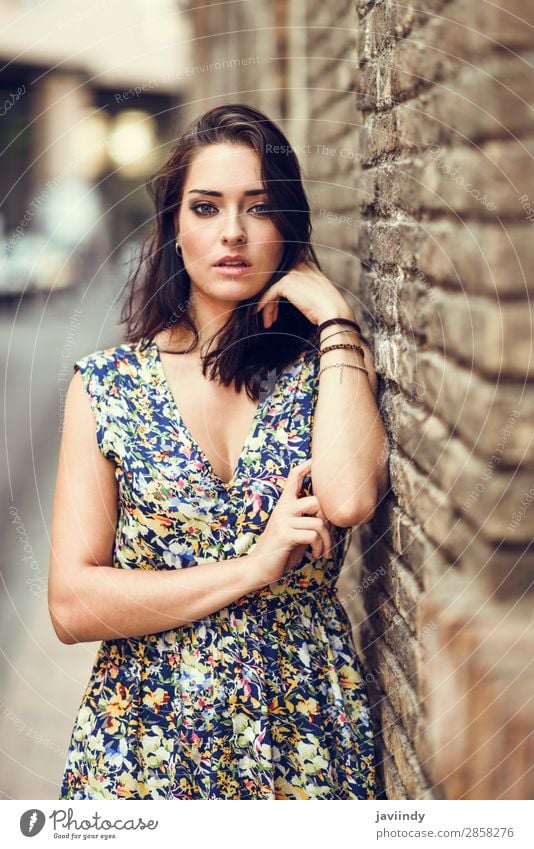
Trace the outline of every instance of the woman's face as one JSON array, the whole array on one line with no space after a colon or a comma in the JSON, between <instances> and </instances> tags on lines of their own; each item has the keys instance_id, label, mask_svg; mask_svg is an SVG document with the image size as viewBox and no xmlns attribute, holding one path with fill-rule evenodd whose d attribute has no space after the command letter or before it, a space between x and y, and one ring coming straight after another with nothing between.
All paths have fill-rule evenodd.
<instances>
[{"instance_id":1,"label":"woman's face","mask_svg":"<svg viewBox=\"0 0 534 849\"><path fill-rule=\"evenodd\" d=\"M191 281L200 291L217 299L235 302L256 296L276 270L282 258L284 247L284 239L271 220L267 195L261 182L260 158L256 151L245 145L218 143L203 148L196 154L189 167L176 227L185 267ZM238 255L248 264L244 267L223 267L218 265L224 257Z\"/></svg>"}]
</instances>

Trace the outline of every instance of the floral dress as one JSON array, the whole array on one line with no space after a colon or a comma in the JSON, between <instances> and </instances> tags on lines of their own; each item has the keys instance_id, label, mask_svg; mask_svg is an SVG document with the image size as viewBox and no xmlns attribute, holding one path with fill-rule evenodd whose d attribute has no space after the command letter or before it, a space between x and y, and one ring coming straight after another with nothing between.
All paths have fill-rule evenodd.
<instances>
[{"instance_id":1,"label":"floral dress","mask_svg":"<svg viewBox=\"0 0 534 849\"><path fill-rule=\"evenodd\" d=\"M309 547L300 563L278 580L190 624L138 637L103 639L73 727L59 799L375 799L375 760L365 685L353 644L349 620L336 593L336 583L348 546L350 529L332 526L333 555L314 559ZM171 570L193 568L202 561L241 557L253 550L281 493L290 468L310 457L313 414L318 388L318 358L308 350L274 376L260 401L236 468L229 483L220 479L182 421L163 369L159 350L154 340L140 340L93 353L77 361L95 418L97 443L104 456L114 464L119 494L119 512L111 564L120 569ZM310 476L306 477L301 494L312 494Z\"/></svg>"}]
</instances>

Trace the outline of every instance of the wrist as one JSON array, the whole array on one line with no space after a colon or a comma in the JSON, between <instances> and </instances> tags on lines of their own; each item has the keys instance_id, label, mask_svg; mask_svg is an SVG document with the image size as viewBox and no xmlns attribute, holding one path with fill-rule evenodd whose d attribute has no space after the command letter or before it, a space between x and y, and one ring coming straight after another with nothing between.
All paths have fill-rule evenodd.
<instances>
[{"instance_id":1,"label":"wrist","mask_svg":"<svg viewBox=\"0 0 534 849\"><path fill-rule=\"evenodd\" d=\"M318 318L317 324L319 325L325 321L337 318L349 319L350 320L355 321L355 314L348 304L344 301L335 305L333 304L323 311ZM331 328L335 327L332 323Z\"/></svg>"},{"instance_id":2,"label":"wrist","mask_svg":"<svg viewBox=\"0 0 534 849\"><path fill-rule=\"evenodd\" d=\"M243 569L244 577L247 583L248 588L248 592L254 592L266 586L268 582L264 576L266 561L265 555L258 551L251 551L246 556L246 562L243 563Z\"/></svg>"}]
</instances>

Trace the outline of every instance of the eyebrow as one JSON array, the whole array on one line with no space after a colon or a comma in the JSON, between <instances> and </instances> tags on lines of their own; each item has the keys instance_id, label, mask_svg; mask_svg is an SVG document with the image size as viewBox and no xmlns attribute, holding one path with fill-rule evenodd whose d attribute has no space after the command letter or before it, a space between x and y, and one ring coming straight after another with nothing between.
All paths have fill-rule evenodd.
<instances>
[{"instance_id":1,"label":"eyebrow","mask_svg":"<svg viewBox=\"0 0 534 849\"><path fill-rule=\"evenodd\" d=\"M213 190L199 189L191 189L187 194L194 193L198 193L211 196L222 197L224 193L217 191ZM267 191L263 189L252 189L244 192L244 196L256 196L260 195L267 194Z\"/></svg>"}]
</instances>

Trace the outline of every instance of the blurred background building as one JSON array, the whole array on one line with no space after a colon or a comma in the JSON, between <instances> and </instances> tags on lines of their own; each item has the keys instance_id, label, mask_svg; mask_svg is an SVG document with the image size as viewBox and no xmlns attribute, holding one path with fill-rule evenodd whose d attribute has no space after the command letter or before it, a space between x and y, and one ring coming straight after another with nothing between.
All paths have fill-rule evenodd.
<instances>
[{"instance_id":1,"label":"blurred background building","mask_svg":"<svg viewBox=\"0 0 534 849\"><path fill-rule=\"evenodd\" d=\"M388 798L533 798L532 622L533 454L532 320L534 190L532 120L533 9L528 0L476 5L460 0L360 0L327 5L314 0L202 4L161 0L85 4L52 0L46 4L8 0L0 8L2 179L0 300L7 404L2 616L3 665L0 725L5 743L0 788L4 798L56 798L69 734L97 645L62 646L47 619L46 587L51 505L64 395L76 357L121 340L116 311L128 258L153 213L143 183L187 121L212 106L238 100L261 108L282 126L299 157L314 215L314 243L324 269L353 305L373 351L380 380L380 407L391 440L391 489L371 523L356 531L339 590L354 622L354 637L365 660L380 757L380 780Z\"/></svg>"}]
</instances>

